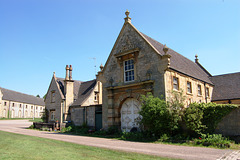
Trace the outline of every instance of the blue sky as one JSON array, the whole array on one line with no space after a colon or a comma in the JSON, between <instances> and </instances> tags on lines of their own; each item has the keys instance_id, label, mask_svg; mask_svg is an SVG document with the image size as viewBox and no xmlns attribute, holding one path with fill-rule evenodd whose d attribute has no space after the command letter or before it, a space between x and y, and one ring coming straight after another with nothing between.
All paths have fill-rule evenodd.
<instances>
[{"instance_id":1,"label":"blue sky","mask_svg":"<svg viewBox=\"0 0 240 160\"><path fill-rule=\"evenodd\" d=\"M145 1L133 0L123 0L119 1L107 0L90 0L86 1L78 0L0 0L0 86L9 89L33 95L39 94L41 97L47 92L53 73L56 72L56 77L64 77L66 64L73 64L73 79L84 81L94 79L95 75L94 60L90 58L96 57L97 71L101 63L104 65L119 33L124 22L126 8L130 11L130 16L132 19L132 24L140 31L171 48L189 59L194 60L196 54L198 54L200 63L213 75L225 74L240 71L240 0L149 0Z\"/></svg>"}]
</instances>

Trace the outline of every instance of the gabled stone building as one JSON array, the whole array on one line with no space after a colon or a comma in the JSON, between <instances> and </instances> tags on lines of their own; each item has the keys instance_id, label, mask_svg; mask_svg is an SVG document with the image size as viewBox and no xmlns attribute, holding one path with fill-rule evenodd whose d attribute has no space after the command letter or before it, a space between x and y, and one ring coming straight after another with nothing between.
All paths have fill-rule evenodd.
<instances>
[{"instance_id":1,"label":"gabled stone building","mask_svg":"<svg viewBox=\"0 0 240 160\"><path fill-rule=\"evenodd\" d=\"M214 85L210 79L211 75L201 66L196 55L195 63L175 51L169 48L146 35L136 29L131 22L128 10L126 14L125 22L113 47L105 65L98 74L97 77L102 83L103 97L103 127L107 128L111 126L119 126L123 130L129 131L133 128L138 128L138 121L140 120L139 111L141 106L139 100L141 94L145 95L148 92L152 92L154 96L162 96L166 99L170 97L172 90L179 91L182 89L184 94L187 98L185 103L187 105L193 102L210 102Z\"/></svg>"},{"instance_id":2,"label":"gabled stone building","mask_svg":"<svg viewBox=\"0 0 240 160\"><path fill-rule=\"evenodd\" d=\"M57 121L61 123L72 121L76 125L83 125L85 122L89 126L95 128L96 124L95 123L95 119L96 113L101 113L101 83L96 81L96 79L89 81L84 82L75 80L72 79L72 67L70 64L70 68L67 64L66 69L66 75L65 79L56 77L54 72L49 88L46 95L45 102L46 108L49 112L48 121L51 122L55 122ZM99 120L100 124L96 127L101 128L101 119Z\"/></svg>"},{"instance_id":3,"label":"gabled stone building","mask_svg":"<svg viewBox=\"0 0 240 160\"><path fill-rule=\"evenodd\" d=\"M44 99L18 92L11 90L9 90L4 88L0 88L0 118L41 118L43 111L44 113L45 106Z\"/></svg>"}]
</instances>

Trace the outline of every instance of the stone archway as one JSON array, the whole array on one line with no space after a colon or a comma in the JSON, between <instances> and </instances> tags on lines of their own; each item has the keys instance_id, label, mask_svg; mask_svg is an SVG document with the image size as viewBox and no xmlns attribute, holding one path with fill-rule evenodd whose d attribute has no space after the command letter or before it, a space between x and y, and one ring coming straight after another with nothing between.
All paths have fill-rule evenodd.
<instances>
[{"instance_id":1,"label":"stone archway","mask_svg":"<svg viewBox=\"0 0 240 160\"><path fill-rule=\"evenodd\" d=\"M133 128L139 128L139 122L141 118L139 114L140 109L141 105L139 101L137 99L131 98L127 98L122 105L121 112L121 129L122 131L131 132L129 131Z\"/></svg>"}]
</instances>

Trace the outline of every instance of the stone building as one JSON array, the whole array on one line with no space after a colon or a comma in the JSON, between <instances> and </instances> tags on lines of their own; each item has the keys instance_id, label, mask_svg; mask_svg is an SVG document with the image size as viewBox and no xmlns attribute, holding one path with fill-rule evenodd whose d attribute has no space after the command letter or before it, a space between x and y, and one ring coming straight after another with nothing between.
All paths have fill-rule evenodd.
<instances>
[{"instance_id":1,"label":"stone building","mask_svg":"<svg viewBox=\"0 0 240 160\"><path fill-rule=\"evenodd\" d=\"M107 128L111 126L119 126L123 130L129 131L133 128L138 128L138 121L140 120L139 111L141 106L139 100L141 94L145 95L148 92L152 92L154 96L162 96L167 100L171 95L172 90L178 91L183 90L183 92L186 97L186 106L192 102L210 102L214 85L210 79L211 75L207 71L199 62L196 55L195 63L175 51L169 48L146 35L136 29L131 22L128 10L126 14L125 22L120 32L105 65L97 75L97 79L102 82L103 100L102 98L103 106L103 127Z\"/></svg>"},{"instance_id":2,"label":"stone building","mask_svg":"<svg viewBox=\"0 0 240 160\"><path fill-rule=\"evenodd\" d=\"M43 111L44 113L45 105L44 100L41 98L36 97L31 95L29 95L22 93L10 90L4 88L0 88L0 118L41 118Z\"/></svg>"},{"instance_id":3,"label":"stone building","mask_svg":"<svg viewBox=\"0 0 240 160\"><path fill-rule=\"evenodd\" d=\"M212 102L214 102L220 104L236 104L240 106L240 72L236 72L238 73L233 73L229 74L219 75L211 77L211 80L214 84L215 85L213 91Z\"/></svg>"},{"instance_id":4,"label":"stone building","mask_svg":"<svg viewBox=\"0 0 240 160\"><path fill-rule=\"evenodd\" d=\"M102 125L101 119L95 124L96 120L95 119L96 116L99 120L99 113L101 116L101 96L100 91L101 83L96 81L96 79L89 81L84 82L75 80L72 79L72 67L70 64L70 68L67 64L66 69L66 75L65 79L56 77L54 72L48 91L46 95L45 102L46 108L49 113L49 117L48 121L51 122L59 121L62 125L63 122L70 121L77 125L81 125L85 123L89 126L94 128L97 123L97 129L101 127L101 123Z\"/></svg>"}]
</instances>

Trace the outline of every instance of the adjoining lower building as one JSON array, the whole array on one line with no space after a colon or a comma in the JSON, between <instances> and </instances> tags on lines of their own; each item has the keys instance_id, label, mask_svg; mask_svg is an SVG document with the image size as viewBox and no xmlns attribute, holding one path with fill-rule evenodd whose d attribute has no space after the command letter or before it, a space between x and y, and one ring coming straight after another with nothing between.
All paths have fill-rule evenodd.
<instances>
[{"instance_id":1,"label":"adjoining lower building","mask_svg":"<svg viewBox=\"0 0 240 160\"><path fill-rule=\"evenodd\" d=\"M0 118L41 118L42 115L45 109L45 106L44 99L22 93L7 89L3 88L0 88Z\"/></svg>"},{"instance_id":2,"label":"adjoining lower building","mask_svg":"<svg viewBox=\"0 0 240 160\"><path fill-rule=\"evenodd\" d=\"M236 72L238 73L234 73L219 75L211 77L211 80L214 84L215 85L213 91L212 102L214 102L218 104L236 104L240 106L240 72Z\"/></svg>"},{"instance_id":3,"label":"adjoining lower building","mask_svg":"<svg viewBox=\"0 0 240 160\"><path fill-rule=\"evenodd\" d=\"M66 75L65 79L56 77L54 72L45 100L46 109L48 112L48 122L54 122L58 121L61 125L68 122L71 122L78 126L85 124L92 128L97 130L102 128L102 108L101 83L98 81L96 79L84 82L75 80L72 79L72 65L66 67Z\"/></svg>"}]
</instances>

